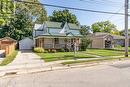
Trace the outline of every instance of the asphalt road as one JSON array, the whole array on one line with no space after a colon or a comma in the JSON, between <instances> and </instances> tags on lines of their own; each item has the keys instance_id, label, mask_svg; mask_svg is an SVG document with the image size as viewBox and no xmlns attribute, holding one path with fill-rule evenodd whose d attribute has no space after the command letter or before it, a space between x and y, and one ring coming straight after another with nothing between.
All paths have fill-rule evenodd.
<instances>
[{"instance_id":1,"label":"asphalt road","mask_svg":"<svg viewBox=\"0 0 130 87\"><path fill-rule=\"evenodd\" d=\"M44 72L29 74L19 75L15 76L11 76L0 78L0 87L130 87L130 61L126 61L128 62L122 62L111 64L100 65L89 67L76 68L63 70L58 70L54 71Z\"/></svg>"}]
</instances>

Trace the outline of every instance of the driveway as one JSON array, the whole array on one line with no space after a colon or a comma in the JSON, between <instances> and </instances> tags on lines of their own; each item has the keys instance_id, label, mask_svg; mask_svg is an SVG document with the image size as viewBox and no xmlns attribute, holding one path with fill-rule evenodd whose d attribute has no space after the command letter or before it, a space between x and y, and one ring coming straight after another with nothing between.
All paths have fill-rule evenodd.
<instances>
[{"instance_id":1,"label":"driveway","mask_svg":"<svg viewBox=\"0 0 130 87\"><path fill-rule=\"evenodd\" d=\"M17 66L21 67L19 66L24 67L29 67L38 66L42 66L44 63L43 59L42 61L41 58L30 50L22 50L18 52L18 54L13 62L8 65L9 66Z\"/></svg>"}]
</instances>

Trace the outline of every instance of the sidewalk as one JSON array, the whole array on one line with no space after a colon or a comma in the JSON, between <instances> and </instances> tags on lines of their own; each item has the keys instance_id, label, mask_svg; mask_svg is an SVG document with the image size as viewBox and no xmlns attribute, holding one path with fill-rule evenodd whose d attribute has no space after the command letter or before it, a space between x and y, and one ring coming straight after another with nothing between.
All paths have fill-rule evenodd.
<instances>
[{"instance_id":1,"label":"sidewalk","mask_svg":"<svg viewBox=\"0 0 130 87\"><path fill-rule=\"evenodd\" d=\"M40 60L39 56L35 55L37 54L31 53L33 52L27 53L26 52L23 54L27 56L24 56L19 52L15 60L10 64L6 66L1 66L0 69L0 76L4 76L8 74L18 74L29 73L36 72L47 71L59 69L67 69L72 67L70 66L61 66L61 63L66 62L73 61L75 60L62 60L58 61L50 62L45 63L43 60ZM99 58L91 58L77 59L78 60L91 60L105 58L113 58L111 57L103 57ZM115 58L119 58L124 56L115 56L117 57L112 57ZM28 61L31 59L33 61ZM83 65L78 65L81 66L85 66ZM28 55L32 54L31 55L31 56ZM72 66L75 67L77 66ZM23 60L24 58L24 62ZM91 65L90 63L89 65Z\"/></svg>"}]
</instances>

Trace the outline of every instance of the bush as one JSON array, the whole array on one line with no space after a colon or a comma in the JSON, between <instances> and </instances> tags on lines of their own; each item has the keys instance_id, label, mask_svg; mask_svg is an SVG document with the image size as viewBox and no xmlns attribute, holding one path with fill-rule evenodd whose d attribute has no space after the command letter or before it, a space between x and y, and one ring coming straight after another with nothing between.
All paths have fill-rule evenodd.
<instances>
[{"instance_id":1,"label":"bush","mask_svg":"<svg viewBox=\"0 0 130 87\"><path fill-rule=\"evenodd\" d=\"M44 53L48 53L48 50L44 50Z\"/></svg>"},{"instance_id":2,"label":"bush","mask_svg":"<svg viewBox=\"0 0 130 87\"><path fill-rule=\"evenodd\" d=\"M40 47L36 47L38 48L34 48L34 52L39 53L43 53L44 51L44 49Z\"/></svg>"},{"instance_id":3,"label":"bush","mask_svg":"<svg viewBox=\"0 0 130 87\"><path fill-rule=\"evenodd\" d=\"M52 48L51 53L56 53L57 52L54 48L53 50Z\"/></svg>"},{"instance_id":4,"label":"bush","mask_svg":"<svg viewBox=\"0 0 130 87\"><path fill-rule=\"evenodd\" d=\"M65 52L65 50L66 49L63 48L59 49L59 52Z\"/></svg>"},{"instance_id":5,"label":"bush","mask_svg":"<svg viewBox=\"0 0 130 87\"><path fill-rule=\"evenodd\" d=\"M91 44L92 41L91 40L87 38L83 38L82 40L81 47L81 51L86 51L87 47Z\"/></svg>"}]
</instances>

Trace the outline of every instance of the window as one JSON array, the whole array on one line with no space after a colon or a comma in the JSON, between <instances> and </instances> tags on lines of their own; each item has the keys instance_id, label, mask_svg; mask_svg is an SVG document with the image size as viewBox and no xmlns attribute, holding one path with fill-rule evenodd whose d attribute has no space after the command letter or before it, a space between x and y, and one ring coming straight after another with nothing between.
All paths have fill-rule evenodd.
<instances>
[{"instance_id":1,"label":"window","mask_svg":"<svg viewBox=\"0 0 130 87\"><path fill-rule=\"evenodd\" d=\"M55 44L59 44L59 38L55 38L55 40L54 38Z\"/></svg>"}]
</instances>

